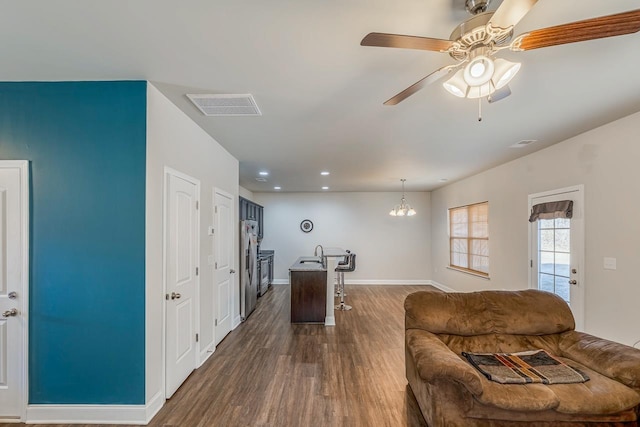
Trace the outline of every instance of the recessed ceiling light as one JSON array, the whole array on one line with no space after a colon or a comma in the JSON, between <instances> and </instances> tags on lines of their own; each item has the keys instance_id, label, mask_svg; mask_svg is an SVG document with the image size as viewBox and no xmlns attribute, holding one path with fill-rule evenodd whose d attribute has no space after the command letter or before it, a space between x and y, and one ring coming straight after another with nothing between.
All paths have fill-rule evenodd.
<instances>
[{"instance_id":1,"label":"recessed ceiling light","mask_svg":"<svg viewBox=\"0 0 640 427\"><path fill-rule=\"evenodd\" d=\"M327 190L330 188L328 186L324 186L323 185L322 190Z\"/></svg>"},{"instance_id":2,"label":"recessed ceiling light","mask_svg":"<svg viewBox=\"0 0 640 427\"><path fill-rule=\"evenodd\" d=\"M440 182L446 182L449 180L446 178L441 178L437 181Z\"/></svg>"},{"instance_id":3,"label":"recessed ceiling light","mask_svg":"<svg viewBox=\"0 0 640 427\"><path fill-rule=\"evenodd\" d=\"M256 181L261 182L266 182L268 181L264 178L262 177L259 177L255 178Z\"/></svg>"},{"instance_id":4,"label":"recessed ceiling light","mask_svg":"<svg viewBox=\"0 0 640 427\"><path fill-rule=\"evenodd\" d=\"M322 170L321 175L325 176L330 175L330 172L328 171L323 171Z\"/></svg>"},{"instance_id":5,"label":"recessed ceiling light","mask_svg":"<svg viewBox=\"0 0 640 427\"><path fill-rule=\"evenodd\" d=\"M281 190L281 187L280 186L276 186L275 185L274 190Z\"/></svg>"},{"instance_id":6,"label":"recessed ceiling light","mask_svg":"<svg viewBox=\"0 0 640 427\"><path fill-rule=\"evenodd\" d=\"M260 170L259 175L263 176L267 176L270 174L266 171L261 171Z\"/></svg>"}]
</instances>

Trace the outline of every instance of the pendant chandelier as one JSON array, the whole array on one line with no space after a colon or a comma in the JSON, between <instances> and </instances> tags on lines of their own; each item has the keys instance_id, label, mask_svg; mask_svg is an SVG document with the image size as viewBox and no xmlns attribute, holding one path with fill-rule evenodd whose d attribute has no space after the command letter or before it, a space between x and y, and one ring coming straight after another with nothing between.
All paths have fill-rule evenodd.
<instances>
[{"instance_id":1,"label":"pendant chandelier","mask_svg":"<svg viewBox=\"0 0 640 427\"><path fill-rule=\"evenodd\" d=\"M400 204L395 206L389 213L390 216L414 216L417 212L406 202L405 193L405 183L406 179L401 179L402 185L402 196Z\"/></svg>"}]
</instances>

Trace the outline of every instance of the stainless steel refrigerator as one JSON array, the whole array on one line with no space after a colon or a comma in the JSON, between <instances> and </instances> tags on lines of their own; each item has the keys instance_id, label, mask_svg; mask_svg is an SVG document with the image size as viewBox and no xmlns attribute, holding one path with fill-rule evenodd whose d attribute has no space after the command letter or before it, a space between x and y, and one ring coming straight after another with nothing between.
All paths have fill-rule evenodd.
<instances>
[{"instance_id":1,"label":"stainless steel refrigerator","mask_svg":"<svg viewBox=\"0 0 640 427\"><path fill-rule=\"evenodd\" d=\"M260 278L258 276L258 222L250 220L241 220L240 235L241 248L240 259L241 272L240 289L240 310L241 320L244 321L255 308L257 300L258 286Z\"/></svg>"}]
</instances>

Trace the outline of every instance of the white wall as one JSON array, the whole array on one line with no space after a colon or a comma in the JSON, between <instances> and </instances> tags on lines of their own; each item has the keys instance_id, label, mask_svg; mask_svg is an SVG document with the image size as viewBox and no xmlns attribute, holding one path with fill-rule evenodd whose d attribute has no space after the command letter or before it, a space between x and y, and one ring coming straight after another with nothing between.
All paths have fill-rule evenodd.
<instances>
[{"instance_id":1,"label":"white wall","mask_svg":"<svg viewBox=\"0 0 640 427\"><path fill-rule=\"evenodd\" d=\"M164 301L162 268L163 258L163 216L164 166L169 167L200 180L200 321L199 325L201 360L213 349L214 337L214 268L207 263L208 256L213 255L213 237L208 236L207 227L213 224L213 196L214 186L234 196L233 206L237 205L239 173L238 161L157 90L152 84L147 84L147 109L146 256L146 401L162 390L162 314ZM236 282L233 286L234 291L233 318L239 318L239 288ZM238 251L234 250L236 267L238 264ZM233 246L237 249L237 232Z\"/></svg>"},{"instance_id":2,"label":"white wall","mask_svg":"<svg viewBox=\"0 0 640 427\"><path fill-rule=\"evenodd\" d=\"M340 247L357 253L357 270L347 275L346 280L369 281L376 283L411 283L415 281L426 281L431 278L430 229L430 194L425 192L407 193L407 201L419 212L415 217L395 218L388 215L392 207L400 202L401 193L347 192L341 193L254 193L256 202L264 206L265 235L260 249L275 249L275 280L288 280L288 267L300 256L313 255L314 247L318 244L328 247ZM309 233L302 232L299 226L303 219L311 219L315 228Z\"/></svg>"},{"instance_id":3,"label":"white wall","mask_svg":"<svg viewBox=\"0 0 640 427\"><path fill-rule=\"evenodd\" d=\"M640 199L638 195L640 175L638 164L640 157L640 112L548 148L432 192L432 228L433 280L459 291L470 291L486 289L520 289L528 287L528 195L535 193L581 184L585 185L585 331L631 345L640 339L638 324L638 302L640 298L640 285L635 268L640 254ZM448 259L447 208L486 200L489 200L490 254L490 281L447 269ZM617 257L617 271L603 270L603 257Z\"/></svg>"},{"instance_id":4,"label":"white wall","mask_svg":"<svg viewBox=\"0 0 640 427\"><path fill-rule=\"evenodd\" d=\"M239 187L239 196L251 201L254 201L254 193L244 187L240 186Z\"/></svg>"}]
</instances>

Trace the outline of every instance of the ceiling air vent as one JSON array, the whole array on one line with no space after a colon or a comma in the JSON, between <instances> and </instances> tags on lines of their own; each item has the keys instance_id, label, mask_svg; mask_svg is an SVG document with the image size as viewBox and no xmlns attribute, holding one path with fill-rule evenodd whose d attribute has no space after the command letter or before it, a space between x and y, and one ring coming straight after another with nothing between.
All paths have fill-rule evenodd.
<instances>
[{"instance_id":1,"label":"ceiling air vent","mask_svg":"<svg viewBox=\"0 0 640 427\"><path fill-rule=\"evenodd\" d=\"M521 141L510 146L512 148L521 148L531 144L537 142L537 140L532 139L530 140L521 140Z\"/></svg>"},{"instance_id":2,"label":"ceiling air vent","mask_svg":"<svg viewBox=\"0 0 640 427\"><path fill-rule=\"evenodd\" d=\"M252 95L250 94L188 94L186 95L201 112L207 116L260 116L261 113Z\"/></svg>"}]
</instances>

